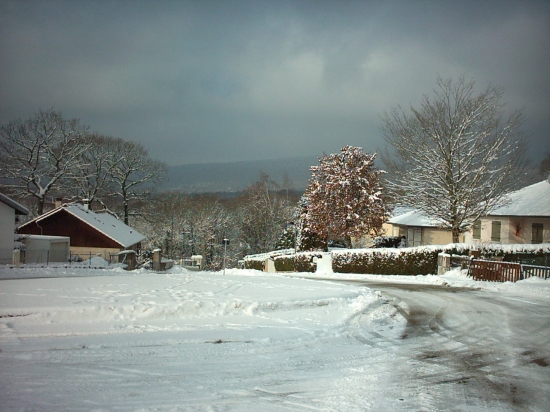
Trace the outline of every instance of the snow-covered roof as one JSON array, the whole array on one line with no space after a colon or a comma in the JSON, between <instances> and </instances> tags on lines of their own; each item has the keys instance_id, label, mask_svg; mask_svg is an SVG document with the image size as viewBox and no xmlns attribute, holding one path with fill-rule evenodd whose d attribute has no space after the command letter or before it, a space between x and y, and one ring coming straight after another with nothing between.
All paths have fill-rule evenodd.
<instances>
[{"instance_id":1,"label":"snow-covered roof","mask_svg":"<svg viewBox=\"0 0 550 412\"><path fill-rule=\"evenodd\" d=\"M408 212L395 216L388 220L388 223L396 225L410 226L425 227L438 227L442 224L436 219L427 217L421 211L413 210Z\"/></svg>"},{"instance_id":2,"label":"snow-covered roof","mask_svg":"<svg viewBox=\"0 0 550 412\"><path fill-rule=\"evenodd\" d=\"M0 193L0 202L1 202L14 209L16 214L21 215L28 215L29 213L28 209L23 206L17 202L6 196Z\"/></svg>"},{"instance_id":3,"label":"snow-covered roof","mask_svg":"<svg viewBox=\"0 0 550 412\"><path fill-rule=\"evenodd\" d=\"M550 182L547 180L528 186L517 191L508 194L509 204L499 208L488 214L491 216L521 216L544 217L550 217Z\"/></svg>"},{"instance_id":4,"label":"snow-covered roof","mask_svg":"<svg viewBox=\"0 0 550 412\"><path fill-rule=\"evenodd\" d=\"M75 203L65 204L46 213L33 220L33 222L38 222L62 210L64 210L93 227L122 246L123 247L129 247L145 239L146 237L108 213L96 213L82 205Z\"/></svg>"}]
</instances>

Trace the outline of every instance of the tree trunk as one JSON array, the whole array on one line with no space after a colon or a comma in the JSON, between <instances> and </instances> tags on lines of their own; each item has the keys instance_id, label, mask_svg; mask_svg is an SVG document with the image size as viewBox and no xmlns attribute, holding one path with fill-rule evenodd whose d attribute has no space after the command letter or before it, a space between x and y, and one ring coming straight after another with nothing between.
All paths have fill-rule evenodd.
<instances>
[{"instance_id":1,"label":"tree trunk","mask_svg":"<svg viewBox=\"0 0 550 412\"><path fill-rule=\"evenodd\" d=\"M351 236L345 236L344 240L346 244L346 247L351 249L352 247L352 240Z\"/></svg>"},{"instance_id":2,"label":"tree trunk","mask_svg":"<svg viewBox=\"0 0 550 412\"><path fill-rule=\"evenodd\" d=\"M123 206L124 219L124 223L127 225L129 225L129 216L128 218L129 212L129 207L127 202L125 200Z\"/></svg>"},{"instance_id":3,"label":"tree trunk","mask_svg":"<svg viewBox=\"0 0 550 412\"><path fill-rule=\"evenodd\" d=\"M39 197L38 200L38 208L37 212L38 216L42 215L44 210L44 205L45 201L44 197Z\"/></svg>"},{"instance_id":4,"label":"tree trunk","mask_svg":"<svg viewBox=\"0 0 550 412\"><path fill-rule=\"evenodd\" d=\"M452 242L455 243L459 243L459 239L460 231L458 229L454 228L452 230Z\"/></svg>"}]
</instances>

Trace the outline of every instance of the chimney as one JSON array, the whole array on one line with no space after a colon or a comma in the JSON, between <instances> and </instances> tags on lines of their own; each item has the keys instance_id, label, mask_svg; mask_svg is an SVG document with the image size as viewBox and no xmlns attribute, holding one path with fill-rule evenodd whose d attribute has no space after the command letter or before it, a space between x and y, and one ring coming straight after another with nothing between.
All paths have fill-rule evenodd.
<instances>
[{"instance_id":1,"label":"chimney","mask_svg":"<svg viewBox=\"0 0 550 412\"><path fill-rule=\"evenodd\" d=\"M83 206L85 210L89 210L90 200L88 199L82 199Z\"/></svg>"},{"instance_id":2,"label":"chimney","mask_svg":"<svg viewBox=\"0 0 550 412\"><path fill-rule=\"evenodd\" d=\"M63 199L61 197L58 197L56 198L55 199L54 205L56 209L57 208L60 207L63 203Z\"/></svg>"}]
</instances>

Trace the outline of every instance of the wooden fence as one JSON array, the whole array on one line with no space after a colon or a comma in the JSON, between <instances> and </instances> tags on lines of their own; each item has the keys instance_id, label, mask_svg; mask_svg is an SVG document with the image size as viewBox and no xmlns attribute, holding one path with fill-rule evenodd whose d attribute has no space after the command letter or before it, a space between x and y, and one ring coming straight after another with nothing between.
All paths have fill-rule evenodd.
<instances>
[{"instance_id":1,"label":"wooden fence","mask_svg":"<svg viewBox=\"0 0 550 412\"><path fill-rule=\"evenodd\" d=\"M524 279L535 276L544 279L550 279L550 267L548 266L523 265L522 266L522 279Z\"/></svg>"},{"instance_id":2,"label":"wooden fence","mask_svg":"<svg viewBox=\"0 0 550 412\"><path fill-rule=\"evenodd\" d=\"M470 264L468 275L477 280L501 282L514 282L535 276L545 279L550 278L550 267L529 265L523 265L519 263L511 262L492 261L476 259L473 259Z\"/></svg>"}]
</instances>

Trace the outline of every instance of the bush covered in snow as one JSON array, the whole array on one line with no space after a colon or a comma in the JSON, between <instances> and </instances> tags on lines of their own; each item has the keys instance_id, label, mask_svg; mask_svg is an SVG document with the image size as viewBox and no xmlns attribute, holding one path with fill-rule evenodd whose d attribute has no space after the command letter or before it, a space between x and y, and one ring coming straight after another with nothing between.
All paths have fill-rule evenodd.
<instances>
[{"instance_id":1,"label":"bush covered in snow","mask_svg":"<svg viewBox=\"0 0 550 412\"><path fill-rule=\"evenodd\" d=\"M398 236L379 236L381 237L376 237L373 241L373 248L396 248L400 246L402 241L402 237Z\"/></svg>"}]
</instances>

